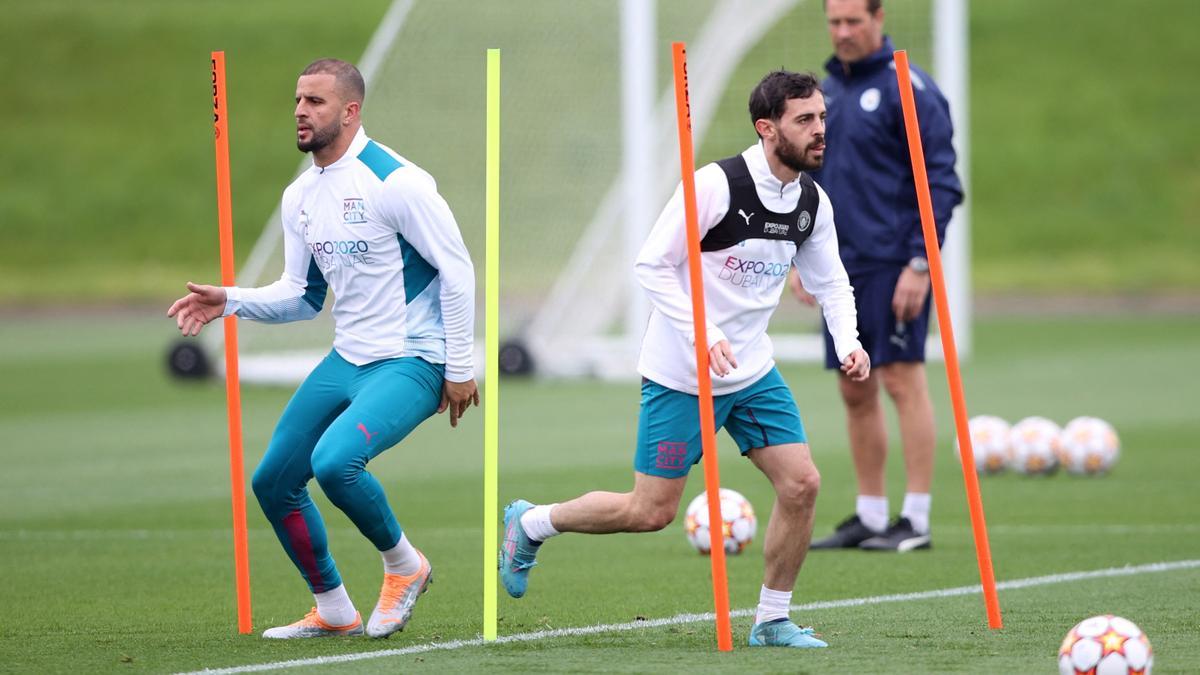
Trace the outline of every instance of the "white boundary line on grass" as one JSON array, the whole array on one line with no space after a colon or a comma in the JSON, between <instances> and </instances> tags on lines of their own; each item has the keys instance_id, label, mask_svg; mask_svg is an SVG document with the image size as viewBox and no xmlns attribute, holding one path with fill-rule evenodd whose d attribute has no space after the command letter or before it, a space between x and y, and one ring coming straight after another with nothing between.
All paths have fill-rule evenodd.
<instances>
[{"instance_id":1,"label":"white boundary line on grass","mask_svg":"<svg viewBox=\"0 0 1200 675\"><path fill-rule=\"evenodd\" d=\"M195 529L106 529L40 530L26 529L0 530L0 541L57 542L61 541L170 540L211 538L224 541L231 537L231 528L199 528ZM1105 524L1101 523L1065 525L988 524L988 536L1018 536L1035 535L1058 536L1076 534L1117 535L1145 534L1150 535L1200 533L1200 523ZM938 527L939 533L957 535L971 532L970 527L952 525ZM358 535L358 530L352 527L327 527L327 531L339 535ZM267 527L248 529L251 535L273 537L275 532Z\"/></svg>"},{"instance_id":2,"label":"white boundary line on grass","mask_svg":"<svg viewBox=\"0 0 1200 675\"><path fill-rule=\"evenodd\" d=\"M309 658L195 671L186 675L222 675L309 666L325 665L438 651L447 651L487 645L534 641L564 637L574 637L610 632L618 632L709 621L714 620L714 613L693 613L658 619L538 631L498 637L493 643L486 642L481 638L415 645L403 648ZM999 590L1011 590L1100 578L1128 576L1200 568L1200 559L1193 559L1087 571L1081 571L1025 578L996 583ZM791 610L802 611L829 609L970 595L982 592L979 584L926 591L816 602L792 606ZM742 609L731 612L732 617L750 616L754 609Z\"/></svg>"}]
</instances>

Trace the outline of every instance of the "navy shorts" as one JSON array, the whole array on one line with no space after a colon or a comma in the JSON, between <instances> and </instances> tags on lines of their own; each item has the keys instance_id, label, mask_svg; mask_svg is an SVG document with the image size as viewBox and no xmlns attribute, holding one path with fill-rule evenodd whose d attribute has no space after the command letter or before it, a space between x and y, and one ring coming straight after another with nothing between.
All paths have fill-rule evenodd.
<instances>
[{"instance_id":1,"label":"navy shorts","mask_svg":"<svg viewBox=\"0 0 1200 675\"><path fill-rule=\"evenodd\" d=\"M640 473L667 478L683 478L702 457L702 443L699 418L699 396L670 389L643 378L637 447L633 468ZM729 394L713 396L715 430L724 428L735 441L744 456L754 448L807 442L805 431L797 407L790 391L777 369L772 368L767 374L745 389Z\"/></svg>"},{"instance_id":2,"label":"navy shorts","mask_svg":"<svg viewBox=\"0 0 1200 675\"><path fill-rule=\"evenodd\" d=\"M870 358L872 368L895 362L924 362L931 304L928 296L918 316L906 323L898 322L891 306L897 281L904 266L875 270L850 277L856 303L859 339ZM841 365L837 357L832 337L827 327L823 325L825 348L825 366L830 369L837 369Z\"/></svg>"}]
</instances>

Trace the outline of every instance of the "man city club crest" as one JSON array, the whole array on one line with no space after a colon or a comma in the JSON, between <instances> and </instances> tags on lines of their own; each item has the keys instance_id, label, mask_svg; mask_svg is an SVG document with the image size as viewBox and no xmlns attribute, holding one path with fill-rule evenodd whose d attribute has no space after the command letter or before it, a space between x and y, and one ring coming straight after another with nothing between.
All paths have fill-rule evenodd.
<instances>
[{"instance_id":1,"label":"man city club crest","mask_svg":"<svg viewBox=\"0 0 1200 675\"><path fill-rule=\"evenodd\" d=\"M803 210L800 215L797 224L798 232L806 232L811 224L811 216L807 210Z\"/></svg>"},{"instance_id":2,"label":"man city club crest","mask_svg":"<svg viewBox=\"0 0 1200 675\"><path fill-rule=\"evenodd\" d=\"M867 112L873 112L878 109L881 101L881 93L879 89L873 87L864 91L860 97L860 107Z\"/></svg>"}]
</instances>

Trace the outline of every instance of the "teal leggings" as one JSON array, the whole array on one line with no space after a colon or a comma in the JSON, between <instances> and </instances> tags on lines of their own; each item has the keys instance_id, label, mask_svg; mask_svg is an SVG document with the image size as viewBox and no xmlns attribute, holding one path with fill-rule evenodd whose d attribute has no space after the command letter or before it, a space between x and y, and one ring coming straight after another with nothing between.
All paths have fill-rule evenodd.
<instances>
[{"instance_id":1,"label":"teal leggings","mask_svg":"<svg viewBox=\"0 0 1200 675\"><path fill-rule=\"evenodd\" d=\"M341 579L329 550L324 522L306 487L314 476L326 495L380 551L389 549L399 541L402 532L380 484L365 468L369 461L404 438L421 422L435 413L441 398L444 366L413 357L387 359L356 367L333 351L318 365L299 387L281 416L267 450L251 481L254 493L283 546L315 594L340 586Z\"/></svg>"}]
</instances>

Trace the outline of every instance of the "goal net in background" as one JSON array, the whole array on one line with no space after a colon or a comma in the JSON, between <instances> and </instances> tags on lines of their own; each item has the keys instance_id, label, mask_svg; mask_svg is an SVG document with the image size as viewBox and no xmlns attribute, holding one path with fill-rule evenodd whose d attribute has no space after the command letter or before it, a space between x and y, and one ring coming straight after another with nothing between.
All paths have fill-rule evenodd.
<instances>
[{"instance_id":1,"label":"goal net in background","mask_svg":"<svg viewBox=\"0 0 1200 675\"><path fill-rule=\"evenodd\" d=\"M506 354L526 357L537 373L554 376L633 376L638 344L649 308L632 275L632 258L679 178L668 45L675 40L687 41L693 120L698 165L741 151L755 139L745 108L749 91L762 75L773 68L819 71L830 50L820 0L508 0L491 4L462 0L396 0L359 64L369 82L363 117L367 133L432 173L454 212L477 269L477 335L482 345L484 258L484 108L486 48L501 48L501 340L521 347ZM334 333L328 306L313 322L283 326L240 323L241 375L245 382L291 383L303 378L328 350ZM959 4L963 0L888 0L887 30L918 64L931 64L930 2ZM820 357L818 315L786 298L772 328L782 359ZM282 270L281 232L276 213L244 265L238 284L252 287L274 281ZM206 346L211 355L220 347L221 331L213 331ZM475 362L482 371L482 348Z\"/></svg>"}]
</instances>

